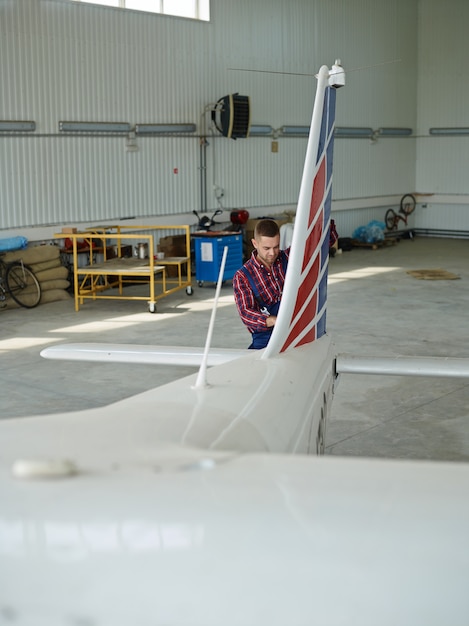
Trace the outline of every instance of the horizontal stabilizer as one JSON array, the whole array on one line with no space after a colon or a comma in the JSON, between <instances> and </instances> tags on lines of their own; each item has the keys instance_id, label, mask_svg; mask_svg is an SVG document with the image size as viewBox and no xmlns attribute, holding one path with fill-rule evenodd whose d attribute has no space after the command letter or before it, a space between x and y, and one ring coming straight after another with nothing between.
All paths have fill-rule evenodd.
<instances>
[{"instance_id":1,"label":"horizontal stabilizer","mask_svg":"<svg viewBox=\"0 0 469 626\"><path fill-rule=\"evenodd\" d=\"M164 346L154 346L119 344L82 343L61 344L42 349L41 356L48 359L127 363L142 364L172 365L191 366L197 367L201 364L204 352L204 348L194 347ZM246 349L229 349L215 348L210 350L207 362L208 366L219 365L233 360L247 354Z\"/></svg>"},{"instance_id":2,"label":"horizontal stabilizer","mask_svg":"<svg viewBox=\"0 0 469 626\"><path fill-rule=\"evenodd\" d=\"M347 373L356 374L393 375L469 378L469 358L425 357L398 356L394 357L376 357L370 356L364 357L342 354L337 356L336 363L336 374L343 374Z\"/></svg>"}]
</instances>

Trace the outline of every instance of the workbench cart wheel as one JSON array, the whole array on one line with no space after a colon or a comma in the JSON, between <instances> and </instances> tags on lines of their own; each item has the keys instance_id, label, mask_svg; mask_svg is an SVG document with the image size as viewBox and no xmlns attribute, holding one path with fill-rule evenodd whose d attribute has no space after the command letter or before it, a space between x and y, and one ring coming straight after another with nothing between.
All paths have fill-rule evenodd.
<instances>
[{"instance_id":1,"label":"workbench cart wheel","mask_svg":"<svg viewBox=\"0 0 469 626\"><path fill-rule=\"evenodd\" d=\"M193 291L192 286L188 286L187 288L186 286L186 294L190 296L194 295L193 294Z\"/></svg>"},{"instance_id":2,"label":"workbench cart wheel","mask_svg":"<svg viewBox=\"0 0 469 626\"><path fill-rule=\"evenodd\" d=\"M149 304L148 308L150 313L156 313L157 309L156 302L149 302Z\"/></svg>"}]
</instances>

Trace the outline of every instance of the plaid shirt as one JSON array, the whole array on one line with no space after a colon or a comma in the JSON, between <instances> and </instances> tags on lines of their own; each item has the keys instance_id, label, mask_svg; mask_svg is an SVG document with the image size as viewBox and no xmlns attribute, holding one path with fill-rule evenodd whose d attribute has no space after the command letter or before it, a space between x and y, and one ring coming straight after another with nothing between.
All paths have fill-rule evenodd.
<instances>
[{"instance_id":1,"label":"plaid shirt","mask_svg":"<svg viewBox=\"0 0 469 626\"><path fill-rule=\"evenodd\" d=\"M272 304L279 302L282 296L285 278L282 259L289 259L290 248L280 252L270 270L257 260L257 250L253 251L251 257L243 266L247 270L257 288L259 297L264 305L268 308ZM251 333L266 330L265 322L267 315L261 312L261 306L256 299L248 279L242 270L238 270L233 277L234 298L242 321Z\"/></svg>"}]
</instances>

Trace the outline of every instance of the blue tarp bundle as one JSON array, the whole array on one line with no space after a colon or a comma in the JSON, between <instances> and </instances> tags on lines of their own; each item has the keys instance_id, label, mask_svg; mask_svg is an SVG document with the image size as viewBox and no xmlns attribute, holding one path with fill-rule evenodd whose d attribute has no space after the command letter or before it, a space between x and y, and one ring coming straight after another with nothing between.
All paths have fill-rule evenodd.
<instances>
[{"instance_id":1,"label":"blue tarp bundle","mask_svg":"<svg viewBox=\"0 0 469 626\"><path fill-rule=\"evenodd\" d=\"M372 243L384 240L384 234L385 224L381 222L375 220L370 222L365 226L358 227L353 233L352 238L362 242L368 243Z\"/></svg>"},{"instance_id":2,"label":"blue tarp bundle","mask_svg":"<svg viewBox=\"0 0 469 626\"><path fill-rule=\"evenodd\" d=\"M27 238L20 236L15 236L17 237L12 237L0 239L0 252L5 252L17 250L26 248L28 244Z\"/></svg>"}]
</instances>

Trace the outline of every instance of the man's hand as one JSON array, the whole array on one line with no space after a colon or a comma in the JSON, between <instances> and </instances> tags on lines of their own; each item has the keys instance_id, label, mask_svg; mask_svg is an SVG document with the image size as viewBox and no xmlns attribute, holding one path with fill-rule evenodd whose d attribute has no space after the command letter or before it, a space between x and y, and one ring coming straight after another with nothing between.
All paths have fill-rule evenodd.
<instances>
[{"instance_id":1,"label":"man's hand","mask_svg":"<svg viewBox=\"0 0 469 626\"><path fill-rule=\"evenodd\" d=\"M266 318L265 323L267 328L269 328L275 326L276 321L277 317L275 316L270 315Z\"/></svg>"}]
</instances>

